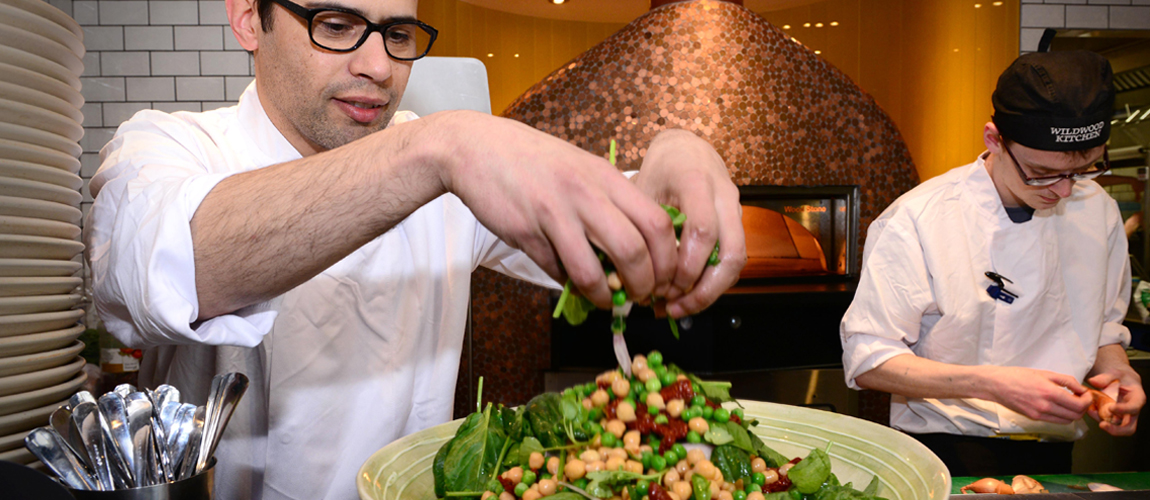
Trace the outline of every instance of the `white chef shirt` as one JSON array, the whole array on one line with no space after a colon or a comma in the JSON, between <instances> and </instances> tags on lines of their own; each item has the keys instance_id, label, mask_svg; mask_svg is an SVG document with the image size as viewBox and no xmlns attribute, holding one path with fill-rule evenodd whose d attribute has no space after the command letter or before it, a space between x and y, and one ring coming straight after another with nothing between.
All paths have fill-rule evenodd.
<instances>
[{"instance_id":1,"label":"white chef shirt","mask_svg":"<svg viewBox=\"0 0 1150 500\"><path fill-rule=\"evenodd\" d=\"M372 453L398 437L450 420L466 320L471 272L480 265L548 287L558 286L523 254L502 243L482 225L456 196L444 195L417 210L398 225L303 284L273 300L197 323L198 311L190 221L201 201L216 184L230 175L301 158L269 120L252 83L235 106L202 113L142 111L123 124L102 152L102 164L89 186L95 199L85 228L97 309L108 330L129 346L147 347L140 384L152 387L165 381L182 390L186 399L203 405L214 374L239 370L252 382L217 451L216 499L355 499L357 470ZM413 114L400 112L392 122L415 118Z\"/></svg>"},{"instance_id":2,"label":"white chef shirt","mask_svg":"<svg viewBox=\"0 0 1150 500\"><path fill-rule=\"evenodd\" d=\"M1076 182L1071 195L1053 208L1035 211L1032 220L1016 224L1009 219L984 163L986 152L977 161L927 181L900 197L869 227L865 248L863 269L856 295L840 326L846 384L857 389L855 378L900 354L912 354L948 364L1028 367L1067 374L1081 381L1092 367L1100 345L1129 344L1131 334L1122 323L1129 303L1131 278L1125 233L1116 202L1094 181ZM1086 430L1081 420L1069 426L1033 421L996 403L977 399L920 399L892 396L891 426L911 433L945 433L987 437L1002 434L1037 434L1054 441L1080 438ZM991 298L986 289L993 282L983 274L989 270L1013 280L1006 287L1020 296L1011 304Z\"/></svg>"}]
</instances>

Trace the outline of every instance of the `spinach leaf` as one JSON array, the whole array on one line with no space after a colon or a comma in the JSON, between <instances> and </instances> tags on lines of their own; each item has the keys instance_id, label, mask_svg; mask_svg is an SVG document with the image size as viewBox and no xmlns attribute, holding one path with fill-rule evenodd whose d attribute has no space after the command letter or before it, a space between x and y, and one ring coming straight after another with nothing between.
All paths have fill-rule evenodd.
<instances>
[{"instance_id":1,"label":"spinach leaf","mask_svg":"<svg viewBox=\"0 0 1150 500\"><path fill-rule=\"evenodd\" d=\"M570 325L579 325L586 321L589 312L596 308L592 302L574 291L574 286L572 281L568 280L565 285L553 313L553 318L556 319L562 315Z\"/></svg>"},{"instance_id":2,"label":"spinach leaf","mask_svg":"<svg viewBox=\"0 0 1150 500\"><path fill-rule=\"evenodd\" d=\"M880 483L879 477L876 474L872 479L868 485L863 491L864 494L871 496L876 496Z\"/></svg>"},{"instance_id":3,"label":"spinach leaf","mask_svg":"<svg viewBox=\"0 0 1150 500\"><path fill-rule=\"evenodd\" d=\"M696 500L711 500L710 481L698 474L694 474L691 478L691 484L694 492L693 499Z\"/></svg>"},{"instance_id":4,"label":"spinach leaf","mask_svg":"<svg viewBox=\"0 0 1150 500\"><path fill-rule=\"evenodd\" d=\"M544 447L556 447L568 444L565 413L569 413L571 409L570 404L566 409L560 395L555 393L544 393L535 397L527 403L525 417L530 424L535 435ZM575 415L579 414L576 409Z\"/></svg>"},{"instance_id":5,"label":"spinach leaf","mask_svg":"<svg viewBox=\"0 0 1150 500\"><path fill-rule=\"evenodd\" d=\"M525 437L519 447L518 454L519 465L528 465L531 453L535 452L544 453L544 449L539 440L534 437Z\"/></svg>"},{"instance_id":6,"label":"spinach leaf","mask_svg":"<svg viewBox=\"0 0 1150 500\"><path fill-rule=\"evenodd\" d=\"M438 452L436 462L433 466L442 478L435 479L437 494L442 498L446 493L454 491L482 491L486 489L488 481L498 468L501 457L507 443L507 439L504 430L492 416L493 408L489 403L484 412L473 414L467 418L454 437L441 451L443 456L441 461Z\"/></svg>"},{"instance_id":7,"label":"spinach leaf","mask_svg":"<svg viewBox=\"0 0 1150 500\"><path fill-rule=\"evenodd\" d=\"M651 480L656 480L663 474L659 473L648 475L644 475L625 471L618 470L614 471L597 471L586 474L586 478L590 481L585 490L590 495L597 498L605 499L610 498L615 495L616 490L642 479Z\"/></svg>"},{"instance_id":8,"label":"spinach leaf","mask_svg":"<svg viewBox=\"0 0 1150 500\"><path fill-rule=\"evenodd\" d=\"M715 448L712 453L711 460L715 466L722 472L724 480L728 482L734 482L741 478L752 476L751 460L748 453L731 445L722 445Z\"/></svg>"},{"instance_id":9,"label":"spinach leaf","mask_svg":"<svg viewBox=\"0 0 1150 500\"><path fill-rule=\"evenodd\" d=\"M787 491L781 491L777 492L769 493L764 495L764 500L793 500L793 498Z\"/></svg>"},{"instance_id":10,"label":"spinach leaf","mask_svg":"<svg viewBox=\"0 0 1150 500\"><path fill-rule=\"evenodd\" d=\"M435 457L433 463L433 472L435 493L437 498L444 498L446 494L446 483L445 466L446 458L455 439L451 439L440 448Z\"/></svg>"},{"instance_id":11,"label":"spinach leaf","mask_svg":"<svg viewBox=\"0 0 1150 500\"><path fill-rule=\"evenodd\" d=\"M704 381L693 374L686 374L691 381L707 399L719 403L735 401L730 395L729 391L731 387L731 382Z\"/></svg>"},{"instance_id":12,"label":"spinach leaf","mask_svg":"<svg viewBox=\"0 0 1150 500\"><path fill-rule=\"evenodd\" d=\"M809 455L789 470L788 476L799 492L806 494L812 494L819 490L830 475L830 463L828 455L822 450L814 448Z\"/></svg>"},{"instance_id":13,"label":"spinach leaf","mask_svg":"<svg viewBox=\"0 0 1150 500\"><path fill-rule=\"evenodd\" d=\"M769 467L779 467L788 462L790 459L766 445L757 435L748 431L748 435L752 445L753 453L764 459Z\"/></svg>"},{"instance_id":14,"label":"spinach leaf","mask_svg":"<svg viewBox=\"0 0 1150 500\"><path fill-rule=\"evenodd\" d=\"M714 421L702 438L707 442L717 446L721 445L725 445L734 441L734 437L727 430L725 426L717 425Z\"/></svg>"},{"instance_id":15,"label":"spinach leaf","mask_svg":"<svg viewBox=\"0 0 1150 500\"><path fill-rule=\"evenodd\" d=\"M563 491L554 494L546 498L552 500L585 500L585 497L576 493L569 491Z\"/></svg>"}]
</instances>

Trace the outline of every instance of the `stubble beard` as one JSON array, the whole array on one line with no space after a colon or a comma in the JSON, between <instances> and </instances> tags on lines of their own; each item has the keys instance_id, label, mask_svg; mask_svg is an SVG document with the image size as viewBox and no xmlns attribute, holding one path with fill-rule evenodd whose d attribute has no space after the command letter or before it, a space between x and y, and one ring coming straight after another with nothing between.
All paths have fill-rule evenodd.
<instances>
[{"instance_id":1,"label":"stubble beard","mask_svg":"<svg viewBox=\"0 0 1150 500\"><path fill-rule=\"evenodd\" d=\"M295 125L297 130L302 137L321 148L327 150L335 149L378 131L385 129L393 116L397 105L396 99L392 98L379 120L370 124L359 124L337 111L332 109L331 100L336 91L328 89L325 93L320 105L306 110L298 109L292 114L296 116Z\"/></svg>"}]
</instances>

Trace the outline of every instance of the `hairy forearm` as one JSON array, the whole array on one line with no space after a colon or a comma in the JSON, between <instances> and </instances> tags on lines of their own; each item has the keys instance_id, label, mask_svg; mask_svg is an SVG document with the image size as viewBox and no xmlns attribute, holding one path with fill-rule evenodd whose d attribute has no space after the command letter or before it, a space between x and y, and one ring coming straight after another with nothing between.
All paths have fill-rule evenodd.
<instances>
[{"instance_id":1,"label":"hairy forearm","mask_svg":"<svg viewBox=\"0 0 1150 500\"><path fill-rule=\"evenodd\" d=\"M1127 372L1134 373L1124 347L1119 344L1108 344L1110 345L1100 346L1093 367L1086 377L1089 378L1102 373L1109 372L1115 373L1120 372Z\"/></svg>"},{"instance_id":2,"label":"hairy forearm","mask_svg":"<svg viewBox=\"0 0 1150 500\"><path fill-rule=\"evenodd\" d=\"M446 192L438 171L444 159L438 138L444 135L432 116L379 132L335 150L232 176L219 183L205 198L191 221L200 320L206 319L275 297L301 284L397 224L421 206Z\"/></svg>"},{"instance_id":3,"label":"hairy forearm","mask_svg":"<svg viewBox=\"0 0 1150 500\"><path fill-rule=\"evenodd\" d=\"M994 367L956 365L943 363L912 355L904 354L892 358L875 368L856 377L856 382L860 387L888 392L911 398L935 398L939 399L966 398L993 399L992 391L983 372Z\"/></svg>"}]
</instances>

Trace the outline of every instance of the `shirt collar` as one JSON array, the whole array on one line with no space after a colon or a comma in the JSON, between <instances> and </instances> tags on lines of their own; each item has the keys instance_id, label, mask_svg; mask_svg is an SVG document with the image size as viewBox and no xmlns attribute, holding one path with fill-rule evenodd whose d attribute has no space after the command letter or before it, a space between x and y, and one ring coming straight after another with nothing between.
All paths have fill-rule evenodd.
<instances>
[{"instance_id":1,"label":"shirt collar","mask_svg":"<svg viewBox=\"0 0 1150 500\"><path fill-rule=\"evenodd\" d=\"M303 157L271 121L261 104L256 88L255 80L245 90L239 99L237 115L241 131L249 136L253 149L263 156L258 162L264 165L269 165L281 163L298 159Z\"/></svg>"},{"instance_id":2,"label":"shirt collar","mask_svg":"<svg viewBox=\"0 0 1150 500\"><path fill-rule=\"evenodd\" d=\"M968 187L967 192L972 196L975 203L984 213L998 219L999 223L1013 224L1006 212L1002 200L986 167L985 161L989 155L989 151L981 153L977 160L967 171L963 183Z\"/></svg>"}]
</instances>

